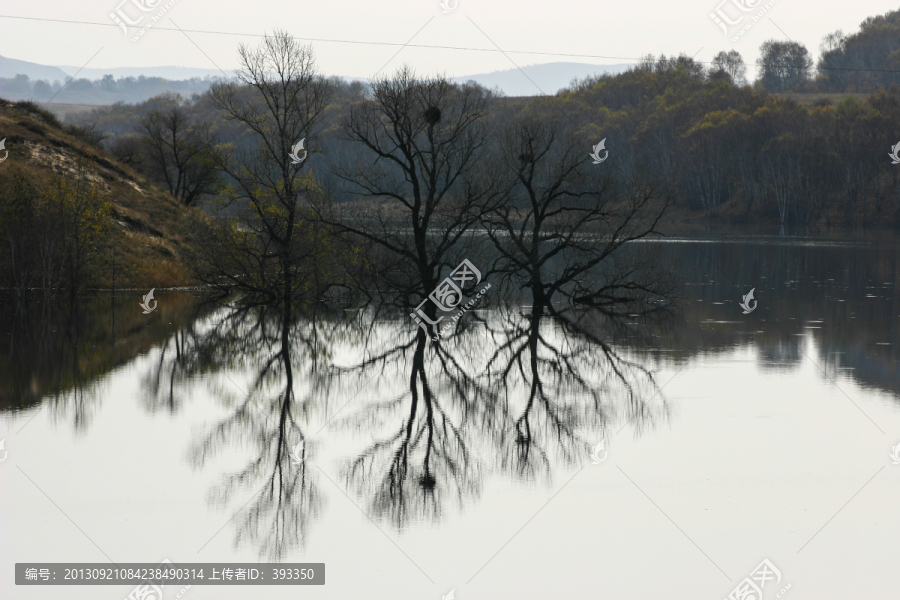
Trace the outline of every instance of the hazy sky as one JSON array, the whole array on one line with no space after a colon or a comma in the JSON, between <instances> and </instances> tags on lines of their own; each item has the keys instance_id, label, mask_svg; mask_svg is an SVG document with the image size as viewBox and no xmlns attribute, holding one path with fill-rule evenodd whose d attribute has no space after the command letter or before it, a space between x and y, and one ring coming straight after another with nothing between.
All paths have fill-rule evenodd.
<instances>
[{"instance_id":1,"label":"hazy sky","mask_svg":"<svg viewBox=\"0 0 900 600\"><path fill-rule=\"evenodd\" d=\"M313 41L321 70L328 74L368 77L389 62L388 71L406 62L425 74L437 71L456 76L514 68L510 59L520 66L560 61L606 64L629 62L646 53L687 54L708 62L719 50L737 49L751 65L763 40L788 38L804 43L815 57L822 37L837 28L854 33L864 18L898 8L896 0L839 1L779 0L736 42L730 41L736 31L766 4L761 0L728 0L720 8L732 21L745 14L744 20L726 35L709 16L722 0L615 0L519 0L444 0L457 7L444 14L439 0L357 0L327 1L143 0L156 8L143 14L128 0L120 8L130 18L157 14L167 2L174 3L159 21L136 41L132 40L140 26L129 27L128 36L109 17L123 0L44 1L4 0L0 13L0 55L50 65L85 65L95 68L134 66L182 66L231 70L236 66L236 48L240 42L256 44L258 35L280 26L299 38L339 41ZM95 25L13 19L8 16L100 23ZM239 35L169 31L155 27L235 33ZM750 4L756 8L744 14L731 2ZM411 44L446 48L400 47L412 38ZM507 50L509 59L495 49ZM528 54L523 51L560 54Z\"/></svg>"}]
</instances>

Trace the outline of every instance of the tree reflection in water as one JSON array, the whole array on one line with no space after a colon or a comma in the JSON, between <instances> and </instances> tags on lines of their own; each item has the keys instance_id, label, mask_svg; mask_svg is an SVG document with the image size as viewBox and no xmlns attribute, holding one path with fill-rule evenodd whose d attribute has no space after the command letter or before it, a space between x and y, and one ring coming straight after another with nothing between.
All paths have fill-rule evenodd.
<instances>
[{"instance_id":1,"label":"tree reflection in water","mask_svg":"<svg viewBox=\"0 0 900 600\"><path fill-rule=\"evenodd\" d=\"M366 379L364 372L375 372L386 381L407 381L406 385L389 386L385 394L372 389L365 406L337 423L375 439L345 465L345 478L368 502L369 512L402 529L408 522L440 518L443 505L454 498L459 504L480 491L484 471L492 464L525 479L543 478L549 484L553 466L572 466L583 462L590 445L596 443L613 424L628 422L637 430L667 417L665 402L658 396L652 374L641 362L595 332L621 317L601 316L595 311L573 315L558 312L551 307L536 305L528 311L508 306L481 316L467 315L468 321L452 339L434 344L418 332L404 341L359 364L360 381ZM384 338L402 340L406 323L391 323L396 332Z\"/></svg>"},{"instance_id":2,"label":"tree reflection in water","mask_svg":"<svg viewBox=\"0 0 900 600\"><path fill-rule=\"evenodd\" d=\"M369 516L401 529L413 522L440 520L450 502L460 507L479 496L485 474L494 471L549 485L554 468L570 468L586 460L589 448L617 424L629 422L635 431L664 419L667 413L648 367L600 332L615 331L622 319L591 312L561 313L552 307L536 305L526 309L512 306L468 313L452 337L434 343L405 316L381 318L369 312L338 316L320 313L294 315L290 309L228 307L173 337L143 382L148 401L159 407L178 407L178 389L195 377L222 372L214 391L230 413L203 434L193 447L192 458L197 469L231 447L250 445L253 459L244 467L224 477L211 492L211 503L237 508L235 498L255 493L249 504L238 510L236 542L258 545L261 554L277 561L305 543L311 524L324 504L313 461L317 444L349 432L362 441L362 449L340 461L343 484ZM228 373L251 373L247 384L228 381Z\"/></svg>"},{"instance_id":3,"label":"tree reflection in water","mask_svg":"<svg viewBox=\"0 0 900 600\"><path fill-rule=\"evenodd\" d=\"M615 344L604 333L622 326L623 317L604 315L598 311L575 312L561 311L552 306L535 303L528 312L510 307L501 318L487 322L496 346L484 375L490 380L496 403L503 405L507 421L496 433L499 464L525 478L550 477L552 464L574 465L582 463L592 446L607 436L610 428L626 423L636 431L668 417L667 406L657 390L651 371L625 349Z\"/></svg>"},{"instance_id":4,"label":"tree reflection in water","mask_svg":"<svg viewBox=\"0 0 900 600\"><path fill-rule=\"evenodd\" d=\"M221 372L229 380L216 383L214 393L229 410L229 414L206 432L194 445L191 455L196 468L203 468L211 459L235 446L248 445L253 448L253 459L243 468L224 477L210 494L212 504L229 505L235 496L256 492L252 499L235 517L238 533L235 544L246 542L259 546L260 554L277 560L304 542L311 521L321 509L322 498L308 461L314 454L315 446L307 437L308 418L325 407L334 373L326 367L332 362L331 349L337 339L353 339L352 324L317 315L296 319L291 309L228 307L171 340L175 349L167 359L165 349L152 374L144 378L145 390L151 402L164 405L175 401L172 390L193 377ZM252 373L249 385L237 384L228 375L228 371Z\"/></svg>"}]
</instances>

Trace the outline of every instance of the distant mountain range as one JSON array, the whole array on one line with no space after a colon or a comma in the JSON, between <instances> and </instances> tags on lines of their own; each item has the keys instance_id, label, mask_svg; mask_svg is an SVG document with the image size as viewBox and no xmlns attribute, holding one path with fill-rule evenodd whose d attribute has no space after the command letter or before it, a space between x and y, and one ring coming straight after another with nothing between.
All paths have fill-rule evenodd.
<instances>
[{"instance_id":1,"label":"distant mountain range","mask_svg":"<svg viewBox=\"0 0 900 600\"><path fill-rule=\"evenodd\" d=\"M64 82L66 78L75 76L91 80L97 80L108 74L112 74L116 79L132 76L159 77L171 80L183 80L195 77L203 78L207 76L223 77L222 72L216 69L207 69L175 66L145 67L93 68L82 68L74 66L49 66L0 56L0 78L12 78L19 74L27 75L32 81L44 79L51 83L56 80ZM225 71L229 77L233 75L231 72Z\"/></svg>"},{"instance_id":2,"label":"distant mountain range","mask_svg":"<svg viewBox=\"0 0 900 600\"><path fill-rule=\"evenodd\" d=\"M85 68L78 74L78 78L85 78L93 80L102 78L105 74L112 74L116 79L130 76L137 77L141 75L148 77L159 77L171 80L183 80L195 77L202 78L207 76L216 77L233 77L233 72L226 70L224 75L219 69L209 69L173 66L163 66L161 67L126 67L99 69L95 68ZM79 67L60 66L60 69L71 75L79 71Z\"/></svg>"},{"instance_id":3,"label":"distant mountain range","mask_svg":"<svg viewBox=\"0 0 900 600\"><path fill-rule=\"evenodd\" d=\"M555 62L486 73L462 76L453 78L455 82L475 81L489 88L498 88L509 96L519 96L552 95L575 79L595 74L614 74L622 72L629 68L631 64L598 65L570 62ZM110 73L117 79L132 76L158 77L174 81L190 79L194 77L203 78L207 76L223 77L220 70L172 66L101 68L82 68L67 66L49 66L0 56L0 78L13 78L19 74L27 75L31 81L42 80L64 82L67 77L76 76L80 79L97 80ZM359 77L345 77L349 80L366 80ZM86 103L94 104L98 99ZM104 103L110 99L104 98Z\"/></svg>"},{"instance_id":4,"label":"distant mountain range","mask_svg":"<svg viewBox=\"0 0 900 600\"><path fill-rule=\"evenodd\" d=\"M489 88L499 87L507 96L521 96L554 95L558 90L567 86L575 79L581 79L589 75L610 73L615 74L623 72L633 65L629 64L598 65L570 62L556 62L526 66L520 69L516 68L488 73L453 78L453 80L460 83L472 80Z\"/></svg>"},{"instance_id":5,"label":"distant mountain range","mask_svg":"<svg viewBox=\"0 0 900 600\"><path fill-rule=\"evenodd\" d=\"M0 56L0 77L5 78L12 78L19 74L27 75L29 79L36 80L43 79L53 83L54 80L65 81L66 73L58 67L49 66Z\"/></svg>"}]
</instances>

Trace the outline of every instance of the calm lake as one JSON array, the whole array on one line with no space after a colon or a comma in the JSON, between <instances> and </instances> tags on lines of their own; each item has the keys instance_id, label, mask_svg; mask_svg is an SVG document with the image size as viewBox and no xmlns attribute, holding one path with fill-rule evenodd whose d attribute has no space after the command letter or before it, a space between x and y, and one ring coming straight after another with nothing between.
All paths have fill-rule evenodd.
<instances>
[{"instance_id":1,"label":"calm lake","mask_svg":"<svg viewBox=\"0 0 900 600\"><path fill-rule=\"evenodd\" d=\"M0 584L0 599L123 600L135 586L30 587L13 585L15 562L317 562L328 567L325 586L193 586L182 595L189 600L234 598L439 599L453 591L456 599L724 599L766 559L778 569L778 579L765 582L763 599L894 599L900 586L900 358L900 237L888 234L862 237L701 236L648 242L671 265L681 284L681 303L676 311L617 320L584 313L573 323L531 318L529 306L475 306L456 335L418 349L410 316L356 310L295 314L289 322L270 310L206 304L195 293L156 291L158 309L143 315L140 293L99 294L71 305L6 302L0 315L0 460ZM738 305L753 288L749 314Z\"/></svg>"}]
</instances>

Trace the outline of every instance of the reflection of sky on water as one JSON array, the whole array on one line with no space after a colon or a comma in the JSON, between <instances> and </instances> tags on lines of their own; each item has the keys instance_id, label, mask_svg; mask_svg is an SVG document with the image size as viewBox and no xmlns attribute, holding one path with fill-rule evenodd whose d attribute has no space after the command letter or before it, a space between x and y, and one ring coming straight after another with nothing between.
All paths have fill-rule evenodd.
<instances>
[{"instance_id":1,"label":"reflection of sky on water","mask_svg":"<svg viewBox=\"0 0 900 600\"><path fill-rule=\"evenodd\" d=\"M900 555L888 534L900 525L895 503L900 484L888 453L900 440L897 353L896 247L817 248L788 264L772 288L778 248L723 245L698 251L686 243L665 248L686 270L684 310L670 318L631 317L615 322L583 314L569 328L545 316L536 328L516 310L474 311L464 335L435 347L417 348L407 318L370 320L366 314L303 316L284 334L279 316L254 311L208 315L152 342L151 350L72 388L2 421L10 458L0 466L0 527L9 541L0 550L4 598L119 598L128 588L11 588L12 565L16 560L75 561L135 561L305 560L327 563L327 586L302 591L323 598L439 597L455 587L457 598L723 597L764 558L773 560L799 597L884 597L900 583L894 567ZM191 598L243 598L246 590L193 587ZM736 302L755 284L760 308L742 316ZM609 459L592 466L588 450L605 436ZM296 464L289 453L303 439L307 460ZM297 594L288 588L265 588L265 598ZM50 390L53 383L41 379L33 387Z\"/></svg>"}]
</instances>

